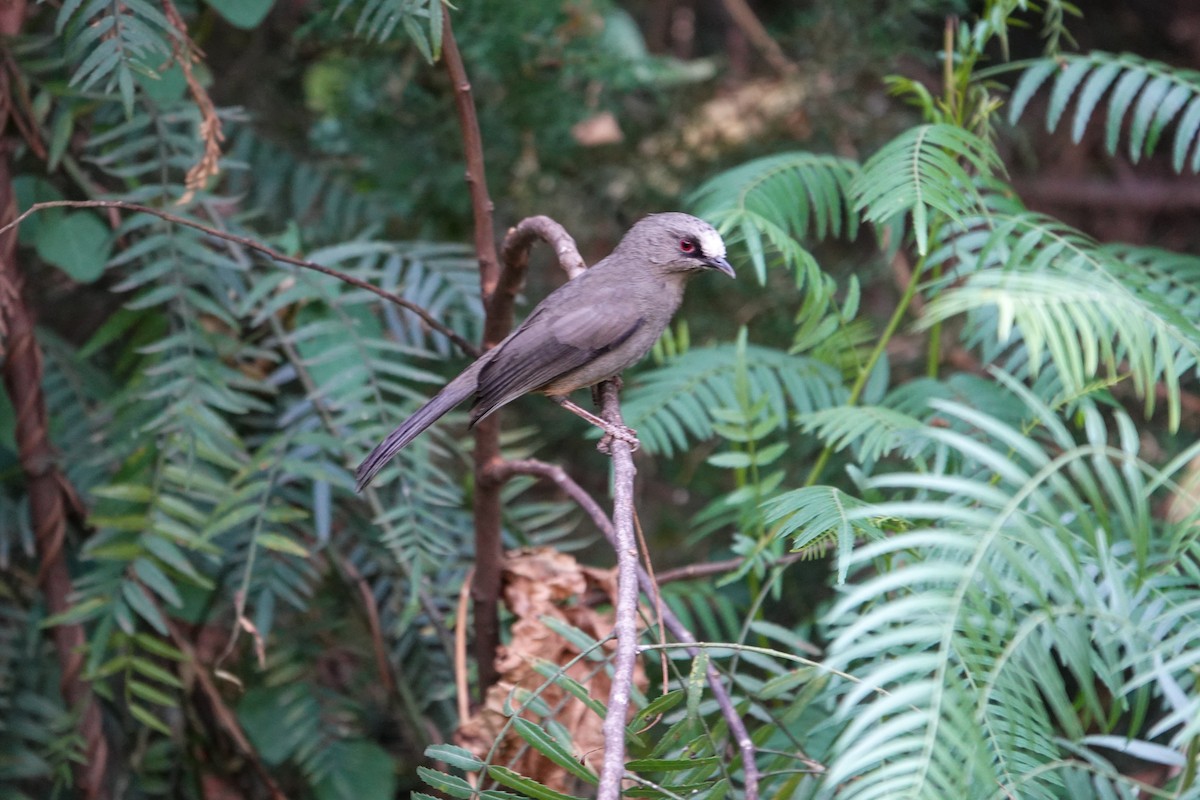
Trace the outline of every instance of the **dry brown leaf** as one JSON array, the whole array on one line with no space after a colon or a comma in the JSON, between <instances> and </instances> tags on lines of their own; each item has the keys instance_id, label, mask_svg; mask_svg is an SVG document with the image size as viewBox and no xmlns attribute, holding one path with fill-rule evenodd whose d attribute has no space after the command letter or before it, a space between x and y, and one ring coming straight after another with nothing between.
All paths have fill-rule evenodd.
<instances>
[{"instance_id":1,"label":"dry brown leaf","mask_svg":"<svg viewBox=\"0 0 1200 800\"><path fill-rule=\"evenodd\" d=\"M600 640L610 635L613 617L609 611L599 612L583 600L596 591L611 599L615 598L616 570L600 570L580 565L572 556L547 548L509 552L503 570L505 603L516 617L508 646L502 646L495 663L501 679L489 690L484 705L460 726L454 741L484 759L508 721L504 706L519 702L513 690L536 691L547 681L532 666L540 660L563 665L580 655L578 649L544 625L542 617L555 617ZM538 696L555 711L553 719L571 733L580 760L598 773L603 754L602 721L581 702L553 684ZM491 763L505 765L558 791L567 792L576 789L577 779L530 748L511 728L504 736ZM586 687L592 697L606 701L611 685L608 677L594 660L583 659L565 670L566 674ZM640 663L634 675L635 685L644 690L648 684ZM541 720L527 712L523 716L540 725ZM610 654L616 644L606 643L605 650Z\"/></svg>"}]
</instances>

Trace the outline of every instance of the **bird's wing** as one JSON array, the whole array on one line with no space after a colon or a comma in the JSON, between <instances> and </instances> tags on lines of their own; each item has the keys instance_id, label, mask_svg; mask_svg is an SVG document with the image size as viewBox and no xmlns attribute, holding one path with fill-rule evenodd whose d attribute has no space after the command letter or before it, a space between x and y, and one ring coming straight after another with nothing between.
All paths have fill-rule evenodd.
<instances>
[{"instance_id":1,"label":"bird's wing","mask_svg":"<svg viewBox=\"0 0 1200 800\"><path fill-rule=\"evenodd\" d=\"M640 315L629 312L629 304L621 302L619 288L588 292L586 302L571 302L568 298L547 308L538 308L509 339L502 343L480 372L471 417L476 422L519 396L538 389L576 370L624 343L644 323Z\"/></svg>"}]
</instances>

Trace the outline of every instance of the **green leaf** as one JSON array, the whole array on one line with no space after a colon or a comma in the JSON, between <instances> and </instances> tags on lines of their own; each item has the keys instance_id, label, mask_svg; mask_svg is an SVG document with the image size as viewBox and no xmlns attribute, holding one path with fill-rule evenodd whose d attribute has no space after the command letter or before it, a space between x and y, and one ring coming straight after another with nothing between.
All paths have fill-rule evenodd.
<instances>
[{"instance_id":1,"label":"green leaf","mask_svg":"<svg viewBox=\"0 0 1200 800\"><path fill-rule=\"evenodd\" d=\"M161 634L167 635L168 631L165 621L157 608L149 599L140 585L131 581L122 584L122 595L127 603L145 620Z\"/></svg>"},{"instance_id":2,"label":"green leaf","mask_svg":"<svg viewBox=\"0 0 1200 800\"><path fill-rule=\"evenodd\" d=\"M418 776L426 783L438 791L463 800L469 800L475 796L476 792L465 779L423 766L418 766L417 771Z\"/></svg>"},{"instance_id":3,"label":"green leaf","mask_svg":"<svg viewBox=\"0 0 1200 800\"><path fill-rule=\"evenodd\" d=\"M709 663L709 652L703 648L695 655L689 674L686 687L686 706L688 719L698 720L700 716L699 711L700 702L704 689L707 684L707 671Z\"/></svg>"},{"instance_id":4,"label":"green leaf","mask_svg":"<svg viewBox=\"0 0 1200 800\"><path fill-rule=\"evenodd\" d=\"M308 741L308 731L305 726L316 724L321 712L320 707L310 688L301 682L283 686L250 688L237 703L236 714L247 735L265 762L271 765L280 765Z\"/></svg>"},{"instance_id":5,"label":"green leaf","mask_svg":"<svg viewBox=\"0 0 1200 800\"><path fill-rule=\"evenodd\" d=\"M38 255L44 260L60 268L74 279L86 283L96 280L103 272L108 261L113 239L112 232L97 215L86 211L79 211L65 214L57 218L45 219L37 230L35 245Z\"/></svg>"},{"instance_id":6,"label":"green leaf","mask_svg":"<svg viewBox=\"0 0 1200 800\"><path fill-rule=\"evenodd\" d=\"M130 702L126 708L133 717L144 725L166 736L172 736L170 728L164 723L160 715L156 712L149 710L137 703Z\"/></svg>"},{"instance_id":7,"label":"green leaf","mask_svg":"<svg viewBox=\"0 0 1200 800\"><path fill-rule=\"evenodd\" d=\"M137 80L144 93L161 106L169 105L182 99L188 91L186 76L182 68L177 63L173 63L164 70L151 74L137 74Z\"/></svg>"},{"instance_id":8,"label":"green leaf","mask_svg":"<svg viewBox=\"0 0 1200 800\"><path fill-rule=\"evenodd\" d=\"M771 700L785 694L790 694L798 685L807 684L813 681L815 672L810 668L799 668L770 679L761 686L756 693L757 697L763 700Z\"/></svg>"},{"instance_id":9,"label":"green leaf","mask_svg":"<svg viewBox=\"0 0 1200 800\"><path fill-rule=\"evenodd\" d=\"M579 778L593 785L598 784L598 776L580 762L578 758L544 730L527 719L518 717L513 720L514 728L523 739L552 762Z\"/></svg>"},{"instance_id":10,"label":"green leaf","mask_svg":"<svg viewBox=\"0 0 1200 800\"><path fill-rule=\"evenodd\" d=\"M744 248L760 282L765 283L769 253L777 253L801 280L816 275L816 263L800 242L810 237L820 239L844 234L853 239L857 232L858 217L850 207L849 186L859 167L852 161L827 155L804 152L789 152L750 161L720 174L703 184L689 199L697 214L713 223L724 236L731 250Z\"/></svg>"},{"instance_id":11,"label":"green leaf","mask_svg":"<svg viewBox=\"0 0 1200 800\"><path fill-rule=\"evenodd\" d=\"M175 586L168 576L152 561L146 558L137 558L133 564L133 569L138 578L157 595L172 606L179 608L182 604L182 600Z\"/></svg>"},{"instance_id":12,"label":"green leaf","mask_svg":"<svg viewBox=\"0 0 1200 800\"><path fill-rule=\"evenodd\" d=\"M207 4L231 24L236 27L249 30L257 27L271 10L275 0L206 0Z\"/></svg>"},{"instance_id":13,"label":"green leaf","mask_svg":"<svg viewBox=\"0 0 1200 800\"><path fill-rule=\"evenodd\" d=\"M48 629L61 625L75 624L92 619L110 606L110 601L101 597L89 597L84 601L72 604L68 609L58 614L52 615L42 620L40 624L42 628Z\"/></svg>"},{"instance_id":14,"label":"green leaf","mask_svg":"<svg viewBox=\"0 0 1200 800\"><path fill-rule=\"evenodd\" d=\"M474 772L484 768L484 762L468 750L459 746L447 744L429 745L425 751L425 756L431 760L443 762L453 767L468 772Z\"/></svg>"},{"instance_id":15,"label":"green leaf","mask_svg":"<svg viewBox=\"0 0 1200 800\"><path fill-rule=\"evenodd\" d=\"M1049 79L1053 85L1047 111L1046 128L1051 131L1057 128L1070 101L1078 97L1071 127L1072 141L1080 142L1103 96L1109 94L1104 137L1106 150L1116 154L1122 130L1129 129L1129 156L1134 163L1154 150L1165 128L1183 111L1182 117L1175 126L1172 166L1177 172L1185 169L1188 154L1200 128L1200 73L1174 68L1164 63L1128 54L1094 52L1086 55L1053 56L1034 61L1024 72L1013 94L1010 118L1014 122L1034 92ZM1193 170L1200 166L1200 151L1198 147L1192 165Z\"/></svg>"},{"instance_id":16,"label":"green leaf","mask_svg":"<svg viewBox=\"0 0 1200 800\"><path fill-rule=\"evenodd\" d=\"M94 496L109 499L138 503L148 503L154 496L155 492L153 488L149 486L136 484L111 484L111 485L95 487L90 491Z\"/></svg>"},{"instance_id":17,"label":"green leaf","mask_svg":"<svg viewBox=\"0 0 1200 800\"><path fill-rule=\"evenodd\" d=\"M1073 142L1077 143L1081 141L1092 113L1101 98L1121 70L1120 65L1115 63L1109 63L1102 65L1091 73L1084 85L1077 102L1071 136Z\"/></svg>"},{"instance_id":18,"label":"green leaf","mask_svg":"<svg viewBox=\"0 0 1200 800\"><path fill-rule=\"evenodd\" d=\"M499 766L488 766L488 775L500 784L524 793L535 800L583 800L583 798L558 792L538 782L521 775L513 770Z\"/></svg>"},{"instance_id":19,"label":"green leaf","mask_svg":"<svg viewBox=\"0 0 1200 800\"><path fill-rule=\"evenodd\" d=\"M165 669L157 663L144 657L135 655L128 660L128 664L133 671L143 676L160 682L178 689L184 688L182 682L177 676Z\"/></svg>"},{"instance_id":20,"label":"green leaf","mask_svg":"<svg viewBox=\"0 0 1200 800\"><path fill-rule=\"evenodd\" d=\"M139 647L148 653L179 662L187 660L181 651L158 637L145 633L140 632L134 636Z\"/></svg>"},{"instance_id":21,"label":"green leaf","mask_svg":"<svg viewBox=\"0 0 1200 800\"><path fill-rule=\"evenodd\" d=\"M1036 62L1022 74L1012 94L1009 104L1009 124L1015 124L1027 106L1029 101L1049 76L1053 74L1059 67L1053 59L1044 59Z\"/></svg>"},{"instance_id":22,"label":"green leaf","mask_svg":"<svg viewBox=\"0 0 1200 800\"><path fill-rule=\"evenodd\" d=\"M766 408L775 419L786 419L791 410L805 412L839 403L847 391L836 369L813 358L757 345L747 345L742 353L736 345L727 344L713 347L695 348L657 369L641 374L623 398L626 423L638 430L643 446L649 451L668 455L689 449L689 439L703 440L712 436L723 409L737 408L739 404L735 378L738 369L744 369L752 397L765 398Z\"/></svg>"},{"instance_id":23,"label":"green leaf","mask_svg":"<svg viewBox=\"0 0 1200 800\"><path fill-rule=\"evenodd\" d=\"M62 158L66 152L75 129L75 109L65 104L55 110L47 149L46 169L49 174L57 171Z\"/></svg>"},{"instance_id":24,"label":"green leaf","mask_svg":"<svg viewBox=\"0 0 1200 800\"><path fill-rule=\"evenodd\" d=\"M601 719L605 718L608 708L600 701L590 696L586 687L578 681L563 672L561 666L553 662L534 658L533 667L539 674L548 679L583 703Z\"/></svg>"},{"instance_id":25,"label":"green leaf","mask_svg":"<svg viewBox=\"0 0 1200 800\"><path fill-rule=\"evenodd\" d=\"M558 635L574 646L589 659L595 661L602 661L607 660L607 655L600 643L589 634L566 622L548 615L543 615L539 620Z\"/></svg>"},{"instance_id":26,"label":"green leaf","mask_svg":"<svg viewBox=\"0 0 1200 800\"><path fill-rule=\"evenodd\" d=\"M257 543L267 549L290 554L305 558L309 556L309 552L301 545L282 535L268 532L260 534L254 538Z\"/></svg>"},{"instance_id":27,"label":"green leaf","mask_svg":"<svg viewBox=\"0 0 1200 800\"><path fill-rule=\"evenodd\" d=\"M707 463L713 466L721 468L742 469L752 466L753 460L748 452L731 451L712 455L707 459Z\"/></svg>"},{"instance_id":28,"label":"green leaf","mask_svg":"<svg viewBox=\"0 0 1200 800\"><path fill-rule=\"evenodd\" d=\"M652 719L667 712L684 700L685 694L682 689L675 689L654 699L643 708L639 710L630 723L630 727L637 729L643 728Z\"/></svg>"},{"instance_id":29,"label":"green leaf","mask_svg":"<svg viewBox=\"0 0 1200 800\"><path fill-rule=\"evenodd\" d=\"M127 687L131 693L148 701L168 708L176 706L178 701L174 698L162 691L144 682L130 679L127 683Z\"/></svg>"},{"instance_id":30,"label":"green leaf","mask_svg":"<svg viewBox=\"0 0 1200 800\"><path fill-rule=\"evenodd\" d=\"M781 537L797 534L791 549L800 550L831 534L835 535L838 543L838 582L844 582L848 573L849 559L857 535L878 536L882 534L875 522L880 513L872 506L834 487L824 486L812 486L790 491L763 504L764 520L770 524L779 523L773 529L774 535Z\"/></svg>"}]
</instances>

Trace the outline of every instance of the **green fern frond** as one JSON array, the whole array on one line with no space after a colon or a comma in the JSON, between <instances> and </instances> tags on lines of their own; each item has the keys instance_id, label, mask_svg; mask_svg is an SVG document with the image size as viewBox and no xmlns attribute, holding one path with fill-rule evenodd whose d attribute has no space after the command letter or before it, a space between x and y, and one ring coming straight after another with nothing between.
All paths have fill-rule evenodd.
<instances>
[{"instance_id":1,"label":"green fern frond","mask_svg":"<svg viewBox=\"0 0 1200 800\"><path fill-rule=\"evenodd\" d=\"M892 408L881 406L841 406L833 408L818 410L801 416L799 421L803 432L816 435L836 451L850 447L854 448L856 461L870 463L902 446L907 434L922 427L920 420Z\"/></svg>"},{"instance_id":2,"label":"green fern frond","mask_svg":"<svg viewBox=\"0 0 1200 800\"><path fill-rule=\"evenodd\" d=\"M804 152L780 154L748 162L711 178L695 191L689 199L697 214L713 223L732 245L744 246L760 282L765 282L768 248L773 249L800 278L811 280L816 271L815 261L799 242L812 236L818 239L845 234L850 239L856 236L858 219L849 204L849 187L858 172L858 165L847 159Z\"/></svg>"},{"instance_id":3,"label":"green fern frond","mask_svg":"<svg viewBox=\"0 0 1200 800\"><path fill-rule=\"evenodd\" d=\"M836 538L838 554L838 582L845 582L850 564L850 558L857 537L877 538L883 533L876 521L881 517L872 506L836 488L827 486L811 486L787 492L762 504L766 524L778 524L773 532L776 537L795 537L792 543L793 550L817 547L830 538Z\"/></svg>"},{"instance_id":4,"label":"green fern frond","mask_svg":"<svg viewBox=\"0 0 1200 800\"><path fill-rule=\"evenodd\" d=\"M352 489L349 469L400 420L411 414L444 378L426 368L435 364L436 354L422 347L428 331L414 331L422 344L405 344L390 338L376 313L379 298L326 277L303 272L267 274L244 298L242 312L260 323L287 317L289 325L275 324L267 345L283 352L286 362L271 380L283 399L277 425L295 436L289 453L279 458L288 468L280 480L299 479L311 486L318 529L329 531L333 504L341 499L331 493L332 488ZM426 575L442 575L468 558L463 540L471 525L462 485L453 472L460 448L444 422L399 455L367 498L376 528L388 562L399 566L405 591L417 592ZM368 281L383 283L390 269L420 263L421 253L428 253L431 261L458 262L460 251L429 245L407 246L368 241L350 241L315 252L312 257ZM533 506L512 521L534 535L552 535L563 522L561 505ZM473 289L441 283L436 295L446 316L466 319ZM403 602L409 622L420 609L415 594ZM449 593L457 582L439 578L435 584ZM410 335L409 322L402 318L397 321L401 335ZM340 513L360 513L355 503ZM358 531L372 530L364 523Z\"/></svg>"},{"instance_id":5,"label":"green fern frond","mask_svg":"<svg viewBox=\"0 0 1200 800\"><path fill-rule=\"evenodd\" d=\"M78 64L69 83L83 92L98 87L107 93L119 92L127 115L133 115L136 75L156 79L163 64L171 62L173 47L181 35L159 8L144 0L126 0L120 3L111 3L104 0L66 0L59 9L55 27L56 34L65 35L68 57Z\"/></svg>"},{"instance_id":6,"label":"green fern frond","mask_svg":"<svg viewBox=\"0 0 1200 800\"><path fill-rule=\"evenodd\" d=\"M1200 143L1196 140L1200 127L1200 72L1182 69L1129 54L1094 52L1087 55L1062 56L1034 61L1024 72L1014 90L1010 110L1010 120L1015 123L1024 111L1033 95L1053 76L1046 120L1047 129L1053 132L1057 128L1070 101L1077 100L1070 133L1074 142L1080 142L1103 96L1109 96L1105 130L1105 146L1110 153L1117 153L1122 129L1128 119L1128 156L1134 163L1153 153L1166 128L1178 119L1171 153L1174 171L1200 171Z\"/></svg>"},{"instance_id":7,"label":"green fern frond","mask_svg":"<svg viewBox=\"0 0 1200 800\"><path fill-rule=\"evenodd\" d=\"M1163 278L1172 267L1165 259L1161 271L1149 271L1114 258L1118 251L1101 247L1089 238L1049 218L1030 213L994 216L992 230L985 238L973 234L960 251L964 270L972 270L958 287L943 292L929 305L923 327L957 314L993 308L996 337L1004 343L1018 330L1034 376L1045 354L1053 364L1068 396L1081 396L1098 377L1117 378L1127 370L1150 413L1156 401L1154 385L1161 380L1167 387L1171 427L1178 425L1180 378L1200 361L1200 298L1186 285L1188 274L1175 268L1176 282L1184 281L1174 294L1164 292ZM1188 305L1177 304L1186 296ZM1139 258L1151 257L1144 250Z\"/></svg>"},{"instance_id":8,"label":"green fern frond","mask_svg":"<svg viewBox=\"0 0 1200 800\"><path fill-rule=\"evenodd\" d=\"M624 415L627 423L638 430L642 445L650 451L667 455L687 449L689 439L705 440L714 434L713 409L738 407L736 380L739 358L738 346L732 344L691 350L664 366L638 375L636 384L627 391L624 398ZM747 345L745 349L746 374L753 398L767 397L767 410L778 420L786 419L790 408L802 413L834 405L844 399L845 389L836 370L815 360L756 345Z\"/></svg>"},{"instance_id":9,"label":"green fern frond","mask_svg":"<svg viewBox=\"0 0 1200 800\"><path fill-rule=\"evenodd\" d=\"M288 253L300 246L307 250L361 237L365 231L379 230L395 210L380 193L365 191L326 166L301 159L291 152L259 136L250 125L231 120L228 134L227 161L232 164L243 164L246 168L227 171L223 184L223 192L240 198L247 208L258 209L261 216L255 218L255 225L261 230L294 230L295 242L281 242L277 247Z\"/></svg>"},{"instance_id":10,"label":"green fern frond","mask_svg":"<svg viewBox=\"0 0 1200 800\"><path fill-rule=\"evenodd\" d=\"M359 12L355 25L355 33L377 41L383 41L391 37L398 25L402 26L409 37L430 64L440 59L443 33L442 0L364 0L363 8ZM339 15L356 3L356 0L340 0L334 15Z\"/></svg>"},{"instance_id":11,"label":"green fern frond","mask_svg":"<svg viewBox=\"0 0 1200 800\"><path fill-rule=\"evenodd\" d=\"M718 588L715 582L707 581L671 582L661 588L663 599L688 629L696 633L698 639L710 641L724 641L735 640L739 637L742 623L738 608L733 599Z\"/></svg>"},{"instance_id":12,"label":"green fern frond","mask_svg":"<svg viewBox=\"0 0 1200 800\"><path fill-rule=\"evenodd\" d=\"M970 52L977 53L985 52L990 40L994 37L999 40L1005 59L1008 58L1010 29L1030 27L1025 21L1017 16L1017 12L1029 11L1040 12L1042 16L1041 38L1045 41L1044 49L1047 54L1057 53L1063 40L1073 44L1074 40L1064 23L1067 16L1082 17L1081 12L1075 5L1064 0L1053 0L1035 5L1024 0L995 0L984 4L978 19L970 28Z\"/></svg>"},{"instance_id":13,"label":"green fern frond","mask_svg":"<svg viewBox=\"0 0 1200 800\"><path fill-rule=\"evenodd\" d=\"M1123 279L1127 277L1134 282L1139 291L1162 297L1167 305L1177 308L1189 319L1200 319L1200 258L1193 254L1172 252L1161 248L1120 244L1104 244L1101 248L1118 263L1122 264L1128 272L1121 275Z\"/></svg>"},{"instance_id":14,"label":"green fern frond","mask_svg":"<svg viewBox=\"0 0 1200 800\"><path fill-rule=\"evenodd\" d=\"M921 255L927 254L937 215L941 214L964 226L964 217L982 206L983 202L976 187L977 176L989 177L1003 169L999 156L989 142L957 126L946 124L929 124L910 129L892 140L869 159L849 187L855 210L861 212L866 221L883 224L903 215L909 215L918 251Z\"/></svg>"},{"instance_id":15,"label":"green fern frond","mask_svg":"<svg viewBox=\"0 0 1200 800\"><path fill-rule=\"evenodd\" d=\"M594 545L595 535L591 526L581 530L579 509L573 503L566 501L538 500L534 491L540 483L530 476L519 476L506 483L502 490L502 497L504 512L503 526L524 546L552 547L563 552L570 552ZM527 493L535 497L521 497Z\"/></svg>"},{"instance_id":16,"label":"green fern frond","mask_svg":"<svg viewBox=\"0 0 1200 800\"><path fill-rule=\"evenodd\" d=\"M883 405L928 424L933 417L937 417L939 426L947 421L938 415L933 406L936 401L953 401L979 410L1012 426L1019 426L1026 418L1028 411L1026 404L1006 389L1003 384L985 377L966 373L955 373L942 380L919 378L894 387L883 401Z\"/></svg>"},{"instance_id":17,"label":"green fern frond","mask_svg":"<svg viewBox=\"0 0 1200 800\"><path fill-rule=\"evenodd\" d=\"M868 488L892 496L875 510L923 527L857 549L851 567L866 570L866 579L846 591L829 615L835 633L829 666L853 671L858 682L848 688L841 707L848 723L839 739L825 788L846 797L1061 797L1064 786L1078 783L1074 754L1098 742L1090 731L1128 724L1127 739L1148 739L1167 731L1130 712L1149 697L1138 697L1150 686L1184 712L1196 708L1195 655L1174 656L1200 642L1199 591L1174 577L1178 556L1165 548L1151 512L1155 486L1167 477L1139 459L1137 432L1130 419L1117 413L1114 432L1095 409L1084 408L1080 430L1068 429L1047 406L1013 380L1001 378L1027 405L1027 417L1041 421L1045 444L1000 421L953 403L938 403L939 413L982 431L984 440L932 427L925 434L958 451L965 471L956 475L893 474L869 479ZM1093 754L1098 768L1084 771L1111 792L1128 792L1134 785ZM1174 728L1169 747L1178 753L1187 740Z\"/></svg>"},{"instance_id":18,"label":"green fern frond","mask_svg":"<svg viewBox=\"0 0 1200 800\"><path fill-rule=\"evenodd\" d=\"M36 781L49 781L69 768L72 760L84 757L79 739L73 730L73 719L69 709L64 708L54 678L53 656L46 641L39 614L22 607L21 600L0 589L0 663L0 783L15 800L34 800L34 796L21 789L37 785Z\"/></svg>"}]
</instances>

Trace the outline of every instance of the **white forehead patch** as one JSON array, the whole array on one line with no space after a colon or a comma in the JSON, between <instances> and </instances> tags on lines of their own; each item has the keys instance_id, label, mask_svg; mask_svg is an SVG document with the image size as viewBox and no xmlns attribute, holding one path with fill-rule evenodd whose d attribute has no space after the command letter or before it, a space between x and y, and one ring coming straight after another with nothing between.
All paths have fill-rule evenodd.
<instances>
[{"instance_id":1,"label":"white forehead patch","mask_svg":"<svg viewBox=\"0 0 1200 800\"><path fill-rule=\"evenodd\" d=\"M699 236L699 243L704 256L724 258L726 254L725 244L717 231L710 228L701 232Z\"/></svg>"}]
</instances>

